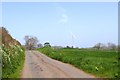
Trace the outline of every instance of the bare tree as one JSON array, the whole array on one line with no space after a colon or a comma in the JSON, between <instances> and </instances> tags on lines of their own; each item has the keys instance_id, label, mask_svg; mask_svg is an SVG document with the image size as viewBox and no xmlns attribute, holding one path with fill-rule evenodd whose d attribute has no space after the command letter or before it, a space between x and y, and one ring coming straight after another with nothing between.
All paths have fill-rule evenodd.
<instances>
[{"instance_id":1,"label":"bare tree","mask_svg":"<svg viewBox=\"0 0 120 80\"><path fill-rule=\"evenodd\" d=\"M92 48L97 48L98 50L102 47L102 43L98 43Z\"/></svg>"},{"instance_id":2,"label":"bare tree","mask_svg":"<svg viewBox=\"0 0 120 80\"><path fill-rule=\"evenodd\" d=\"M24 40L25 38L25 45L26 49L30 49L28 50L35 49L37 46L38 41L37 37L26 35L28 36L25 36Z\"/></svg>"},{"instance_id":3,"label":"bare tree","mask_svg":"<svg viewBox=\"0 0 120 80\"><path fill-rule=\"evenodd\" d=\"M106 44L101 44L101 49L107 49L107 48Z\"/></svg>"},{"instance_id":4,"label":"bare tree","mask_svg":"<svg viewBox=\"0 0 120 80\"><path fill-rule=\"evenodd\" d=\"M108 49L110 49L114 50L118 47L113 43L108 43Z\"/></svg>"}]
</instances>

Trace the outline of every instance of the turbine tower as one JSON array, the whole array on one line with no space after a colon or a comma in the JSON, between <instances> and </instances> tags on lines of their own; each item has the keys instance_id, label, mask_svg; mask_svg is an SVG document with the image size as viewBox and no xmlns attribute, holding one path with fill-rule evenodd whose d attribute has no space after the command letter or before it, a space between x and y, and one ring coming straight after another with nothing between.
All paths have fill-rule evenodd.
<instances>
[{"instance_id":1,"label":"turbine tower","mask_svg":"<svg viewBox=\"0 0 120 80\"><path fill-rule=\"evenodd\" d=\"M74 41L76 37L71 31L72 43L72 48L74 48Z\"/></svg>"},{"instance_id":2,"label":"turbine tower","mask_svg":"<svg viewBox=\"0 0 120 80\"><path fill-rule=\"evenodd\" d=\"M72 34L72 48L74 48L74 36Z\"/></svg>"}]
</instances>

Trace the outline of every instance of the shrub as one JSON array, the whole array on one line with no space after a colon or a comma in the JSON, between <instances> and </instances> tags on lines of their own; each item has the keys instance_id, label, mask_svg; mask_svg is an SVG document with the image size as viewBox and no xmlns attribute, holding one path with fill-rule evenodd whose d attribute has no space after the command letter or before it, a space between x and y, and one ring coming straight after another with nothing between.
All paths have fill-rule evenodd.
<instances>
[{"instance_id":1,"label":"shrub","mask_svg":"<svg viewBox=\"0 0 120 80\"><path fill-rule=\"evenodd\" d=\"M19 72L22 67L20 69L20 66L22 66L24 62L24 51L23 47L22 47L18 45L12 45L8 48L6 48L3 44L2 49L0 46L0 51L2 54L2 78L15 78L20 76Z\"/></svg>"}]
</instances>

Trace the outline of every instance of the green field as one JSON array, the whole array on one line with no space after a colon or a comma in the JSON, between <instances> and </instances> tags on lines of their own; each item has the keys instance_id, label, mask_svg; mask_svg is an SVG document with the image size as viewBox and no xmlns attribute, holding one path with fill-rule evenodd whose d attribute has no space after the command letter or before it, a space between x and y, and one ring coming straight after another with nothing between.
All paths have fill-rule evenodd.
<instances>
[{"instance_id":1,"label":"green field","mask_svg":"<svg viewBox=\"0 0 120 80\"><path fill-rule=\"evenodd\" d=\"M65 63L67 63L71 64L80 69L81 69L86 72L94 75L97 77L111 78L118 77L118 52L114 51L106 50L98 50L82 49L66 49L68 48L64 49L66 48L62 49L58 49L56 50L49 47L42 47L44 48L39 48L38 50L48 56L54 59L61 61Z\"/></svg>"}]
</instances>

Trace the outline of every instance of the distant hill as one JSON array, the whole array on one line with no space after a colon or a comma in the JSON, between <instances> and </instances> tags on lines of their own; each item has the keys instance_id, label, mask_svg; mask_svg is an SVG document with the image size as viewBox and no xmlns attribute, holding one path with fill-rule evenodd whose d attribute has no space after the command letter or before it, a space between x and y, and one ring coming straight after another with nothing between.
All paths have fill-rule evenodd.
<instances>
[{"instance_id":1,"label":"distant hill","mask_svg":"<svg viewBox=\"0 0 120 80\"><path fill-rule=\"evenodd\" d=\"M0 28L0 41L1 39L0 43L0 45L2 41L2 45L3 43L5 47L9 47L9 45L21 45L20 42L13 38L12 37L6 29L7 28L1 27Z\"/></svg>"}]
</instances>

